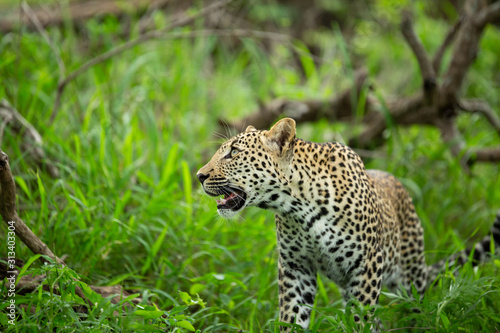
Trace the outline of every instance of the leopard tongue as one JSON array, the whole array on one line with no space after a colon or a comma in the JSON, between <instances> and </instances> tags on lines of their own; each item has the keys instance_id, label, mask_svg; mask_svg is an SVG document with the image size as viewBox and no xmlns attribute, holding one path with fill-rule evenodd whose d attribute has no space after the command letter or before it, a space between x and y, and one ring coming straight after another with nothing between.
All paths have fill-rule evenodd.
<instances>
[{"instance_id":1,"label":"leopard tongue","mask_svg":"<svg viewBox=\"0 0 500 333\"><path fill-rule=\"evenodd\" d=\"M236 197L237 195L237 194L233 192L234 193L232 193L228 196L225 195L224 198L218 199L216 199L217 204L220 205L225 205L227 201Z\"/></svg>"}]
</instances>

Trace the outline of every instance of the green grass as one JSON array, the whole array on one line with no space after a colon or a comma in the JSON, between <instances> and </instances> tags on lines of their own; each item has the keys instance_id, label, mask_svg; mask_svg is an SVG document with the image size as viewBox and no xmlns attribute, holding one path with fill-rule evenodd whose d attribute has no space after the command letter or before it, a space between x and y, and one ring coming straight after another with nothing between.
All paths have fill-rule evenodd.
<instances>
[{"instance_id":1,"label":"green grass","mask_svg":"<svg viewBox=\"0 0 500 333\"><path fill-rule=\"evenodd\" d=\"M34 261L25 274L47 273L46 286L59 288L61 295L42 290L17 298L19 318L16 327L5 327L6 315L0 311L0 330L10 332L36 332L40 330L104 332L119 331L184 331L223 332L228 331L275 332L278 311L275 228L272 214L252 207L235 221L221 221L216 215L214 201L203 195L194 175L217 148L217 119L236 119L257 109L257 99L270 100L273 95L297 99L330 97L352 81L350 64L367 64L380 96L411 93L421 85L416 62L394 26L372 29L362 26L370 20L357 26L369 44L351 39L341 40L337 29L317 33L322 44L317 64L305 46L297 43L302 69L298 68L289 47L280 44L268 55L259 41L247 39L238 47L229 47L226 42L214 37L189 40L166 40L146 43L96 66L70 84L63 95L60 111L53 124L49 123L59 71L51 49L38 34L25 31L0 37L0 98L6 98L40 131L49 160L60 168L61 178L54 179L34 165L19 136L6 129L1 148L8 153L17 184L20 216L58 256L66 255L69 268L62 269ZM388 129L388 143L383 149L388 158L366 161L367 167L388 170L400 178L412 193L425 229L427 258L429 264L471 245L487 233L500 202L500 167L496 165L475 165L472 176L466 175L433 128ZM445 332L492 331L500 329L500 262L498 257L478 269L460 268L457 276L447 272L419 303L410 295L384 295L375 313L384 330L417 327ZM86 22L83 33L77 34L70 23L47 31L59 46L68 70L74 70L88 59L122 42L120 22L113 18ZM481 51L464 88L466 96L487 99L496 110L500 109L499 90L498 29L489 29L483 38ZM344 310L337 287L323 278L316 299L312 331L346 331L356 329L350 313L368 311L353 305ZM352 127L322 121L298 126L298 136L313 141L348 141ZM464 116L458 120L470 146L490 146L500 144L500 140L479 116ZM122 285L145 296L142 306L114 305L91 291L85 285ZM447 27L423 15L424 10L417 6L417 28L427 49L435 51ZM78 284L95 305L84 315L76 313L73 308L84 303L73 291ZM27 260L33 255L19 240L15 256ZM393 8L381 1L373 10L376 17L385 15L384 8ZM167 21L159 14L154 19L160 27ZM137 34L137 17L131 22L132 34ZM6 228L0 228L0 239L6 238Z\"/></svg>"}]
</instances>

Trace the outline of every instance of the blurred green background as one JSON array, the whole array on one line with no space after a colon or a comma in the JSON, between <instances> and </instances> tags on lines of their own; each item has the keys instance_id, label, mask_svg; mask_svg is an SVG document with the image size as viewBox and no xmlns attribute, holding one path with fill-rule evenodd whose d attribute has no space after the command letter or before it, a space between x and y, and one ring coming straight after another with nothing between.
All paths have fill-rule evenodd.
<instances>
[{"instance_id":1,"label":"blurred green background","mask_svg":"<svg viewBox=\"0 0 500 333\"><path fill-rule=\"evenodd\" d=\"M34 262L26 273L47 274L46 285L68 291L59 295L41 290L17 298L19 318L15 327L7 325L5 313L0 312L0 330L10 332L49 330L60 332L164 331L243 332L272 332L278 330L277 263L274 219L272 213L250 207L237 220L225 221L217 217L215 202L202 193L194 175L230 133L218 125L218 120L238 120L258 109L259 101L267 102L278 96L292 100L329 99L353 84L353 70L366 66L370 80L382 100L407 96L421 88L421 79L417 61L399 31L402 8L413 11L415 30L432 55L459 15L455 9L461 2L419 0L415 1L293 1L255 0L230 3L221 14L198 19L193 24L173 30L180 34L209 27L266 30L290 35L292 43L267 39L209 36L194 38L165 38L143 43L91 68L66 86L56 118L50 122L60 71L54 52L40 33L23 25L0 34L0 97L10 102L42 135L47 161L58 167L61 175L55 179L43 168L39 168L23 145L23 137L5 125L0 147L8 154L17 186L19 215L58 256L68 255L66 262L73 271ZM443 142L437 129L415 126L407 128L390 127L385 134L386 144L378 148L381 157L365 160L367 168L384 169L398 176L411 192L425 229L427 262L434 262L468 246L487 234L500 203L499 164L476 164L468 175ZM477 269L466 266L455 275L447 271L420 303L407 295L384 295L377 311L383 330L411 331L408 326L446 332L493 331L500 328L499 256ZM146 31L165 27L186 10L193 15L208 3L172 1L157 9L146 6L117 15L101 15L75 22L66 13L62 24L46 27L69 73L96 56L140 35L146 21ZM464 96L487 100L499 116L500 104L500 29L493 25L485 30L477 60L469 71L463 90ZM321 280L311 330L326 332L357 330L343 306L336 286L325 279ZM84 288L96 307L81 315L73 307L83 302L74 293L76 272L86 285L120 285L143 294L143 305L117 306ZM311 141L348 141L361 126L323 121L297 126L298 137ZM457 122L469 146L489 147L500 144L500 139L481 115L462 115ZM16 1L1 1L1 21L15 20L20 6ZM32 7L56 5L68 9L70 1L30 1ZM33 255L19 240L15 255L27 261ZM6 227L0 227L0 239L6 239ZM445 54L444 65L449 61L450 50ZM1 248L0 256L5 257L7 249Z\"/></svg>"}]
</instances>

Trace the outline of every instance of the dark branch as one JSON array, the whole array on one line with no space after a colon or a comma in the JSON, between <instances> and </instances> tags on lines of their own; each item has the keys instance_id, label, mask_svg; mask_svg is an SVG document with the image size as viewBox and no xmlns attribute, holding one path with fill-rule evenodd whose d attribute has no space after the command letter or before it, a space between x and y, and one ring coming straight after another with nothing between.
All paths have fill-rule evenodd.
<instances>
[{"instance_id":1,"label":"dark branch","mask_svg":"<svg viewBox=\"0 0 500 333\"><path fill-rule=\"evenodd\" d=\"M401 25L401 29L402 33L417 59L423 79L423 90L428 104L431 104L434 99L434 95L436 87L436 74L423 45L421 41L414 31L410 14L409 12L405 11L403 13L403 19Z\"/></svg>"},{"instance_id":2,"label":"dark branch","mask_svg":"<svg viewBox=\"0 0 500 333\"><path fill-rule=\"evenodd\" d=\"M43 27L62 25L68 18L73 22L81 22L93 17L107 15L118 17L124 16L132 10L137 11L144 10L149 1L133 0L128 0L125 7L121 3L114 0L100 0L98 1L68 1L67 3L53 2L48 6L44 5L38 6L34 9L33 13ZM26 12L21 8L20 10L11 14L12 15L2 16L2 20L0 20L0 32L5 34L17 30L21 26L31 29L38 29L32 19L26 16ZM152 7L160 8L171 4L172 0L151 0L150 5ZM41 5L45 2L39 2Z\"/></svg>"},{"instance_id":3,"label":"dark branch","mask_svg":"<svg viewBox=\"0 0 500 333\"><path fill-rule=\"evenodd\" d=\"M500 162L500 147L497 147L493 148L485 148L474 150L472 150L470 155L471 157L471 161L474 162L480 161L483 162Z\"/></svg>"},{"instance_id":4,"label":"dark branch","mask_svg":"<svg viewBox=\"0 0 500 333\"><path fill-rule=\"evenodd\" d=\"M0 100L0 146L1 144L5 127L7 127L15 134L22 136L22 150L28 152L30 157L36 162L41 169L45 168L53 178L59 178L59 169L53 164L47 161L45 152L43 148L43 141L41 136L37 130L14 108L5 100Z\"/></svg>"},{"instance_id":5,"label":"dark branch","mask_svg":"<svg viewBox=\"0 0 500 333\"><path fill-rule=\"evenodd\" d=\"M427 114L423 115L422 111L426 110L424 100L421 93L414 96L398 99L389 102L386 104L388 115L395 124L410 125L410 124L421 123L428 124L433 122L434 116L429 117ZM389 124L381 111L377 112L369 113L365 122L368 124L367 128L356 138L350 139L349 146L364 148L376 146L380 145L383 141L383 133ZM409 117L413 118L410 122L406 119ZM380 109L381 105L376 107Z\"/></svg>"},{"instance_id":6,"label":"dark branch","mask_svg":"<svg viewBox=\"0 0 500 333\"><path fill-rule=\"evenodd\" d=\"M343 118L351 118L354 113L354 109L352 105L352 90L355 89L356 97L356 102L367 77L367 71L363 69L356 72L355 77L355 83L353 87L344 91L337 96L329 100L319 100L291 101L279 98L259 107L259 110L253 113L245 119L231 123L227 123L228 126L238 131L242 131L246 125L251 124L257 128L269 128L275 120L281 116L293 117L297 123L315 121L324 118L331 120L335 120ZM227 124L222 119L220 125Z\"/></svg>"},{"instance_id":7,"label":"dark branch","mask_svg":"<svg viewBox=\"0 0 500 333\"><path fill-rule=\"evenodd\" d=\"M459 108L464 111L472 113L478 113L482 114L496 131L500 136L500 120L499 118L491 107L486 101L482 100L474 99L468 100L462 100L459 104Z\"/></svg>"},{"instance_id":8,"label":"dark branch","mask_svg":"<svg viewBox=\"0 0 500 333\"><path fill-rule=\"evenodd\" d=\"M480 13L472 12L467 13L468 17L465 18L459 33L458 38L453 51L450 64L446 73L443 78L440 89L438 109L441 117L446 116L456 116L455 110L457 103L457 97L467 72L477 56L479 48L479 44L484 28L484 24L476 24L474 21L483 16L484 9ZM465 7L477 10L479 6L475 0L469 0ZM482 21L487 19L485 18L479 20Z\"/></svg>"},{"instance_id":9,"label":"dark branch","mask_svg":"<svg viewBox=\"0 0 500 333\"><path fill-rule=\"evenodd\" d=\"M480 11L477 15L474 20L474 24L475 24L480 27L484 27L487 24L496 22L500 20L500 2L496 1L490 5Z\"/></svg>"},{"instance_id":10,"label":"dark branch","mask_svg":"<svg viewBox=\"0 0 500 333\"><path fill-rule=\"evenodd\" d=\"M45 255L53 259L57 262L64 265L64 262L57 257L31 230L18 215L16 209L16 196L15 185L8 160L8 156L0 149L0 213L4 221L8 226L12 221L15 228L15 233L30 249L33 253Z\"/></svg>"},{"instance_id":11,"label":"dark branch","mask_svg":"<svg viewBox=\"0 0 500 333\"><path fill-rule=\"evenodd\" d=\"M462 137L460 132L457 127L454 121L448 120L438 119L436 122L436 127L438 127L441 132L441 136L443 141L448 144L453 155L457 157L461 155L465 148L465 144Z\"/></svg>"},{"instance_id":12,"label":"dark branch","mask_svg":"<svg viewBox=\"0 0 500 333\"><path fill-rule=\"evenodd\" d=\"M469 159L470 155L465 154L465 149L466 145L461 134L456 125L453 119L447 119L437 118L435 124L441 132L441 137L444 142L448 145L451 152L454 157L460 158L460 162L464 170L468 173L470 173L470 166Z\"/></svg>"}]
</instances>

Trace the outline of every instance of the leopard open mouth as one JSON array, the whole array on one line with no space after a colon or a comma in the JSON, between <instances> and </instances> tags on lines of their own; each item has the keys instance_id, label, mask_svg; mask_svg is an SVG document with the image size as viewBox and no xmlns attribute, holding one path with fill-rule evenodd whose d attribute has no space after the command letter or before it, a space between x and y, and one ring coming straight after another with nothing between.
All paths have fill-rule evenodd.
<instances>
[{"instance_id":1,"label":"leopard open mouth","mask_svg":"<svg viewBox=\"0 0 500 333\"><path fill-rule=\"evenodd\" d=\"M247 196L245 192L241 190L229 187L225 187L223 190L224 196L220 199L216 199L217 205L217 209L221 210L222 209L229 209L235 211L240 210L245 204Z\"/></svg>"}]
</instances>

